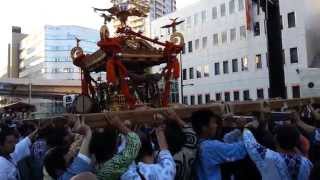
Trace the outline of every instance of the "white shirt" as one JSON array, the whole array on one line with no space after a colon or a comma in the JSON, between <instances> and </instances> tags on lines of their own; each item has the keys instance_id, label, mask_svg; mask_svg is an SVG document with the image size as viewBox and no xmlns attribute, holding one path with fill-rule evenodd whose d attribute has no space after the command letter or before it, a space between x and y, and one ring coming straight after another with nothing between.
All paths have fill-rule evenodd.
<instances>
[{"instance_id":1,"label":"white shirt","mask_svg":"<svg viewBox=\"0 0 320 180\"><path fill-rule=\"evenodd\" d=\"M19 175L18 173L17 164L20 160L29 155L30 155L30 152L31 140L27 137L16 144L14 152L10 154L11 159L6 159L5 157L1 156L0 157L0 179L3 180L17 180Z\"/></svg>"},{"instance_id":2,"label":"white shirt","mask_svg":"<svg viewBox=\"0 0 320 180\"><path fill-rule=\"evenodd\" d=\"M139 161L138 165L134 164L131 164L127 172L126 172L121 176L121 180L140 180L144 178L144 179L149 180L174 180L176 173L176 165L174 160L171 154L168 150L162 150L161 152L160 150L157 160L158 161L154 164L147 164L140 162ZM141 176L139 175L138 171L140 172Z\"/></svg>"}]
</instances>

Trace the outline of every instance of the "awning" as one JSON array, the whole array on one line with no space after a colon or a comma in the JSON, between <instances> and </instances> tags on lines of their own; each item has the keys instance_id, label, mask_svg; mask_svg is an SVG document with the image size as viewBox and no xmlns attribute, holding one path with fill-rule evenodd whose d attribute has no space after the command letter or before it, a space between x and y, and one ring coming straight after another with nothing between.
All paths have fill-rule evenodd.
<instances>
[{"instance_id":1,"label":"awning","mask_svg":"<svg viewBox=\"0 0 320 180\"><path fill-rule=\"evenodd\" d=\"M11 111L16 112L34 112L36 111L36 107L33 105L27 103L21 102L17 102L15 103L9 104L0 108L0 111L5 112Z\"/></svg>"}]
</instances>

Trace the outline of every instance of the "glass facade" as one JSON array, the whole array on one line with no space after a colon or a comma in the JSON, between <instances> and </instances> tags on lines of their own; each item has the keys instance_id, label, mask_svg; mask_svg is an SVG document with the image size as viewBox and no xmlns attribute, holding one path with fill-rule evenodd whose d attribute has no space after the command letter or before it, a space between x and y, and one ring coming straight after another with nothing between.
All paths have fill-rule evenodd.
<instances>
[{"instance_id":1,"label":"glass facade","mask_svg":"<svg viewBox=\"0 0 320 180\"><path fill-rule=\"evenodd\" d=\"M90 54L94 52L98 49L96 43L99 39L99 33L97 30L76 26L54 26L46 25L40 33L27 36L26 38L22 40L20 49L21 51L20 58L21 60L19 69L21 78L53 79L60 79L65 80L80 79L80 69L73 65L70 55L71 49L76 46L75 38L81 39L80 46L82 47L86 54Z\"/></svg>"},{"instance_id":2,"label":"glass facade","mask_svg":"<svg viewBox=\"0 0 320 180\"><path fill-rule=\"evenodd\" d=\"M176 0L153 0L155 1L150 1L150 16L151 20L153 20L175 11L176 9Z\"/></svg>"}]
</instances>

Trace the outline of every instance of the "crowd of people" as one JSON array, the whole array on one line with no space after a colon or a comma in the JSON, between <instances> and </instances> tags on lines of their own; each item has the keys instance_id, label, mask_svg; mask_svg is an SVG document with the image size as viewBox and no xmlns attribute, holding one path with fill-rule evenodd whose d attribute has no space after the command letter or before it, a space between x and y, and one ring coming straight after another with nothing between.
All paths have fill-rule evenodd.
<instances>
[{"instance_id":1,"label":"crowd of people","mask_svg":"<svg viewBox=\"0 0 320 180\"><path fill-rule=\"evenodd\" d=\"M29 122L23 122L7 119L0 124L0 180L49 180L53 179L64 180L164 180L256 180L320 180L320 128L320 107L317 103L293 109L283 108L277 112L271 112L270 108L265 107L260 111L247 114L233 114L228 112L220 116L208 109L193 112L191 118L183 119L172 109L153 115L154 124L133 124L116 116L105 115L105 120L108 125L104 128L89 128L82 119L71 121L61 117L45 122L40 125Z\"/></svg>"}]
</instances>

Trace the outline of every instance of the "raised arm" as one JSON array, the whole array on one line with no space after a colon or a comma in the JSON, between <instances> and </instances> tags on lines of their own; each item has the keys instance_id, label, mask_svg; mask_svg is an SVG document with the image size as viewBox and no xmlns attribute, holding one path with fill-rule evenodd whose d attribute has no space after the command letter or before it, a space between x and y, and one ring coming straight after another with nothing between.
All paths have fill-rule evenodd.
<instances>
[{"instance_id":1,"label":"raised arm","mask_svg":"<svg viewBox=\"0 0 320 180\"><path fill-rule=\"evenodd\" d=\"M250 130L246 129L245 129L243 133L243 141L245 145L246 150L248 153L250 157L255 163L256 165L260 170L264 168L264 162L266 155L268 149L258 143L253 135Z\"/></svg>"},{"instance_id":2,"label":"raised arm","mask_svg":"<svg viewBox=\"0 0 320 180\"><path fill-rule=\"evenodd\" d=\"M234 143L242 141L242 132L238 129L236 129L224 135L223 140L224 142L229 143Z\"/></svg>"},{"instance_id":3,"label":"raised arm","mask_svg":"<svg viewBox=\"0 0 320 180\"><path fill-rule=\"evenodd\" d=\"M138 135L127 128L122 124L120 119L117 117L112 117L108 116L110 117L106 117L110 122L113 126L117 127L120 132L124 134L126 134L127 142L126 146L123 151L116 155L108 161L104 163L102 167L97 171L97 175L98 179L101 179L116 180L127 170L129 166L135 159L136 158L141 147L141 143Z\"/></svg>"},{"instance_id":4,"label":"raised arm","mask_svg":"<svg viewBox=\"0 0 320 180\"><path fill-rule=\"evenodd\" d=\"M38 129L37 129L34 131L25 138L21 140L21 141L16 144L14 152L10 154L11 158L13 158L13 160L17 162L19 161L25 157L31 154L30 149L30 148L32 144L33 139L34 140L38 133Z\"/></svg>"},{"instance_id":5,"label":"raised arm","mask_svg":"<svg viewBox=\"0 0 320 180\"><path fill-rule=\"evenodd\" d=\"M195 132L192 127L192 125L187 123L180 118L174 110L170 109L165 113L169 120L174 121L182 130L186 138L186 140L184 146L185 147L191 149L195 149L197 146L197 136Z\"/></svg>"},{"instance_id":6,"label":"raised arm","mask_svg":"<svg viewBox=\"0 0 320 180\"><path fill-rule=\"evenodd\" d=\"M225 143L215 140L208 140L201 143L201 151L206 155L205 159L206 158L210 159L212 164L216 165L221 164L227 162L231 162L245 158L247 154L244 144L242 142L230 144L229 143Z\"/></svg>"},{"instance_id":7,"label":"raised arm","mask_svg":"<svg viewBox=\"0 0 320 180\"><path fill-rule=\"evenodd\" d=\"M157 158L157 165L156 167L158 172L162 179L174 179L176 174L176 165L174 160L171 154L168 149L168 147L165 136L164 131L165 130L161 127L160 127L156 129L156 134L158 141L160 150L159 154Z\"/></svg>"},{"instance_id":8,"label":"raised arm","mask_svg":"<svg viewBox=\"0 0 320 180\"><path fill-rule=\"evenodd\" d=\"M63 174L62 179L69 179L74 176L80 173L87 172L91 172L93 171L93 167L90 156L89 151L89 146L92 136L92 132L90 127L84 124L84 122L82 122L81 125L77 131L83 136L82 142L80 147L79 152L75 158L72 163L68 168L66 172Z\"/></svg>"}]
</instances>

